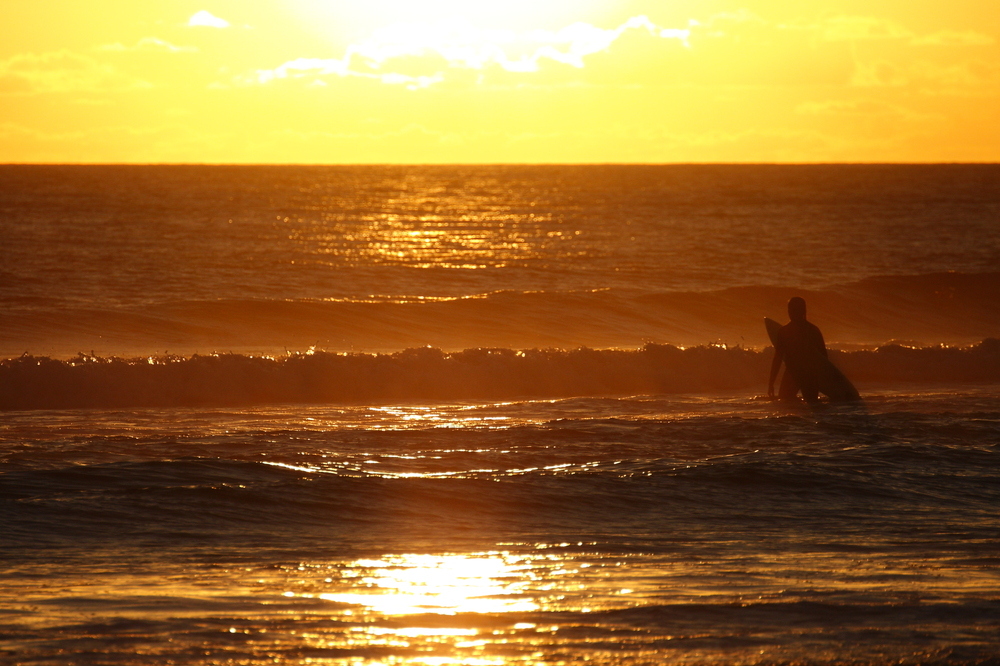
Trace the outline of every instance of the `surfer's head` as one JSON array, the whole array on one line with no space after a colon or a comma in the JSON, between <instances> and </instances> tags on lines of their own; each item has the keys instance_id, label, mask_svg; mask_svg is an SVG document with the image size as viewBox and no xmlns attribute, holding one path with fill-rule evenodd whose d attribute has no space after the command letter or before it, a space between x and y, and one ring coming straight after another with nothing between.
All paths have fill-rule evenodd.
<instances>
[{"instance_id":1,"label":"surfer's head","mask_svg":"<svg viewBox=\"0 0 1000 666\"><path fill-rule=\"evenodd\" d=\"M790 319L794 321L806 320L806 304L803 298L795 296L790 299L787 305L788 314Z\"/></svg>"}]
</instances>

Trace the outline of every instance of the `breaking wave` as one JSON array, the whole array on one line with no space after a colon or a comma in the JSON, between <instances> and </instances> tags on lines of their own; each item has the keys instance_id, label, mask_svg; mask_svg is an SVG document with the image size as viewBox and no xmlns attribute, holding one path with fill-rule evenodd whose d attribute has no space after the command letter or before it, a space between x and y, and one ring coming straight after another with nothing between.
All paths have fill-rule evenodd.
<instances>
[{"instance_id":1,"label":"breaking wave","mask_svg":"<svg viewBox=\"0 0 1000 666\"><path fill-rule=\"evenodd\" d=\"M27 355L0 362L0 409L93 408L310 403L345 403L374 404L393 401L468 400L675 393L764 388L772 351L714 345L683 348L670 345L648 344L632 350L578 348L573 350L480 348L448 353L436 348L413 348L386 354L308 352L276 357L229 354L132 358L105 358L82 354L67 361ZM864 391L865 384L903 382L1000 382L1000 339L989 338L976 345L963 347L934 346L922 348L891 344L865 350L831 351L831 359Z\"/></svg>"}]
</instances>

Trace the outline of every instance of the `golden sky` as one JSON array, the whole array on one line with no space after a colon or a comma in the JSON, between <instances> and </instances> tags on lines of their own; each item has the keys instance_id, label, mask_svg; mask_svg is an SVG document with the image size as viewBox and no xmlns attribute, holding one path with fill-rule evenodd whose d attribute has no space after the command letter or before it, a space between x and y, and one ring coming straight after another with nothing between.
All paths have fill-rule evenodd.
<instances>
[{"instance_id":1,"label":"golden sky","mask_svg":"<svg viewBox=\"0 0 1000 666\"><path fill-rule=\"evenodd\" d=\"M412 163L581 162L887 162L1000 161L1000 1L983 0L197 0L4 0L0 31L0 162Z\"/></svg>"}]
</instances>

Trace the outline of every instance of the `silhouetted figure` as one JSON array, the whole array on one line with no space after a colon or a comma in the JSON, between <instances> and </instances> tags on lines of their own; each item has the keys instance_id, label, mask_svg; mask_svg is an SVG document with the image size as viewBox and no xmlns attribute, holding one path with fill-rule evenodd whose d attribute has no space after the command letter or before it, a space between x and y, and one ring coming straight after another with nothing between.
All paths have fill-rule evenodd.
<instances>
[{"instance_id":1,"label":"silhouetted figure","mask_svg":"<svg viewBox=\"0 0 1000 666\"><path fill-rule=\"evenodd\" d=\"M787 306L790 322L778 330L774 340L775 351L768 384L768 397L774 397L774 383L781 365L783 361L786 368L779 387L778 398L784 400L795 400L797 393L801 391L803 399L808 402L817 402L819 391L821 373L827 365L828 357L824 339L818 327L806 320L806 303L801 297L792 297Z\"/></svg>"}]
</instances>

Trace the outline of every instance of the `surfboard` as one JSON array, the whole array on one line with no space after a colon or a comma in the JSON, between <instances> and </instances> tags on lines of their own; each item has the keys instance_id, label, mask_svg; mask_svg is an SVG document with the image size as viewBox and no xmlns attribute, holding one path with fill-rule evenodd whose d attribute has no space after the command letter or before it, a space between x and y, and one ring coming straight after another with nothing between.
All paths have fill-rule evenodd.
<instances>
[{"instance_id":1,"label":"surfboard","mask_svg":"<svg viewBox=\"0 0 1000 666\"><path fill-rule=\"evenodd\" d=\"M833 363L826 359L820 370L819 383L819 391L829 398L831 402L848 402L861 400L860 394L854 386L846 377ZM776 346L776 338L778 330L783 326L776 321L765 317L764 322L771 343Z\"/></svg>"}]
</instances>

